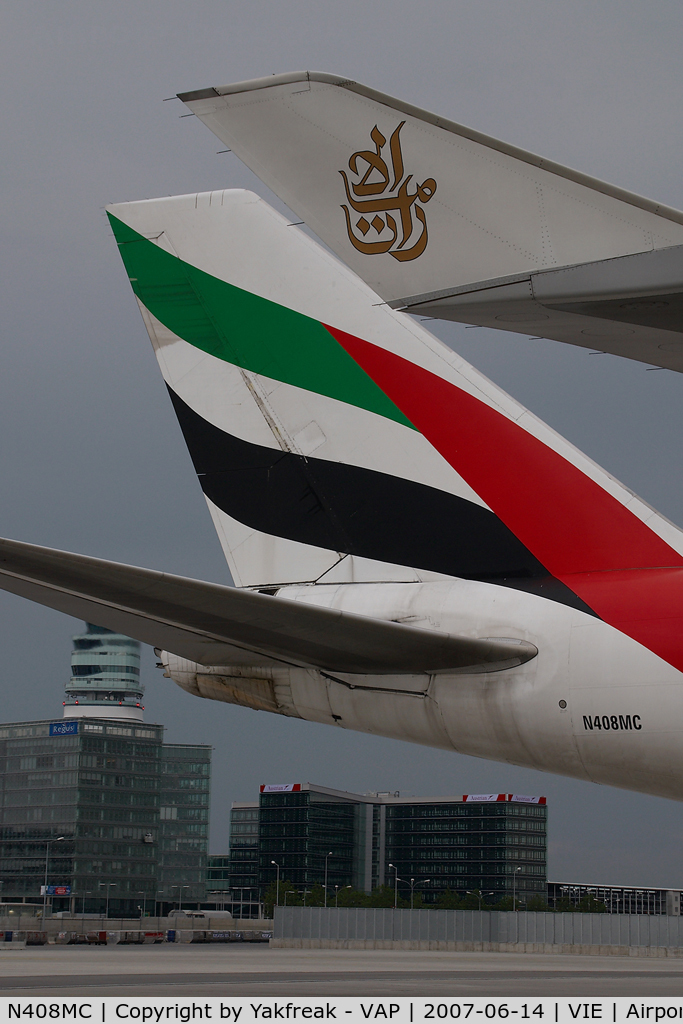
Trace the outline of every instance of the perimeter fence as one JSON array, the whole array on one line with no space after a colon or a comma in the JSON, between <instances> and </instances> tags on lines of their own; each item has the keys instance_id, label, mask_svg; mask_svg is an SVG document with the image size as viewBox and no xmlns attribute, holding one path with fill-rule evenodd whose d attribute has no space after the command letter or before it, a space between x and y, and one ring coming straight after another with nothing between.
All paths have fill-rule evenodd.
<instances>
[{"instance_id":1,"label":"perimeter fence","mask_svg":"<svg viewBox=\"0 0 683 1024\"><path fill-rule=\"evenodd\" d=\"M436 910L276 907L272 945L302 948L411 948L505 950L519 950L533 952L605 952L632 956L635 949L652 951L638 955L683 955L683 917L654 915Z\"/></svg>"}]
</instances>

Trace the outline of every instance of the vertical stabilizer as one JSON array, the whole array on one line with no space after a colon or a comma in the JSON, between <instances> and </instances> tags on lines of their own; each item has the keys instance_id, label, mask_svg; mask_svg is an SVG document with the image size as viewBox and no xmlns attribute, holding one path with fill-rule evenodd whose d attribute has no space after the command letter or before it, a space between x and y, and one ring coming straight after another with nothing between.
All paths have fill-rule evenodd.
<instances>
[{"instance_id":1,"label":"vertical stabilizer","mask_svg":"<svg viewBox=\"0 0 683 1024\"><path fill-rule=\"evenodd\" d=\"M336 259L249 192L228 191L110 207L111 222L198 475L237 583L255 588L316 581L428 579L436 575L479 580L533 592L595 614L668 658L672 638L658 633L657 623L669 617L683 563L682 533L409 318L393 310ZM618 583L635 572L640 585L625 587Z\"/></svg>"}]
</instances>

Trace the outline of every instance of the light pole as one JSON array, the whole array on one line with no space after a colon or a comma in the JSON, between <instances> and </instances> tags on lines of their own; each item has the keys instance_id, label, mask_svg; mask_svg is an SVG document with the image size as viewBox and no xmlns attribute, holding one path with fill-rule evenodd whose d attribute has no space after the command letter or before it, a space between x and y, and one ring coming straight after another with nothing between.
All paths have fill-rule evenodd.
<instances>
[{"instance_id":1,"label":"light pole","mask_svg":"<svg viewBox=\"0 0 683 1024\"><path fill-rule=\"evenodd\" d=\"M329 856L333 855L331 850L325 857L324 885L324 903L325 909L327 906L327 893L328 871L328 860Z\"/></svg>"},{"instance_id":2,"label":"light pole","mask_svg":"<svg viewBox=\"0 0 683 1024\"><path fill-rule=\"evenodd\" d=\"M338 908L338 902L339 886L335 884L335 908ZM351 884L346 886L342 889L347 889L352 888Z\"/></svg>"},{"instance_id":3,"label":"light pole","mask_svg":"<svg viewBox=\"0 0 683 1024\"><path fill-rule=\"evenodd\" d=\"M467 894L471 894L477 897L479 902L479 906L478 908L481 913L482 906L482 899L484 895L496 895L495 891L490 891L483 893L479 888L478 890L468 891L467 890ZM517 870L521 870L519 867Z\"/></svg>"},{"instance_id":4,"label":"light pole","mask_svg":"<svg viewBox=\"0 0 683 1024\"><path fill-rule=\"evenodd\" d=\"M171 885L171 890L174 888L178 888L179 892L179 905L178 910L181 911L182 909L182 890L190 888L190 885Z\"/></svg>"},{"instance_id":5,"label":"light pole","mask_svg":"<svg viewBox=\"0 0 683 1024\"><path fill-rule=\"evenodd\" d=\"M216 900L217 907L215 908L221 911L225 910L226 890L209 890L208 893L209 895L222 896L222 900ZM231 899L231 904L235 903Z\"/></svg>"},{"instance_id":6,"label":"light pole","mask_svg":"<svg viewBox=\"0 0 683 1024\"><path fill-rule=\"evenodd\" d=\"M428 879L424 879L416 883L414 878L411 878L410 881L411 894L410 901L410 909L413 910L414 889L416 884L420 885L429 883L432 880Z\"/></svg>"},{"instance_id":7,"label":"light pole","mask_svg":"<svg viewBox=\"0 0 683 1024\"><path fill-rule=\"evenodd\" d=\"M288 906L287 905L287 896L290 894L294 894L297 892L294 890L286 890L284 894L284 907Z\"/></svg>"},{"instance_id":8,"label":"light pole","mask_svg":"<svg viewBox=\"0 0 683 1024\"><path fill-rule=\"evenodd\" d=\"M465 892L469 895L475 895L479 902L478 910L481 911L481 907L482 895L481 890L477 889L472 891L468 890Z\"/></svg>"},{"instance_id":9,"label":"light pole","mask_svg":"<svg viewBox=\"0 0 683 1024\"><path fill-rule=\"evenodd\" d=\"M143 904L141 916L143 917L145 916L146 908L146 891L138 891L137 895L143 895Z\"/></svg>"},{"instance_id":10,"label":"light pole","mask_svg":"<svg viewBox=\"0 0 683 1024\"><path fill-rule=\"evenodd\" d=\"M84 911L85 903L85 899L86 895L91 895L93 891L86 891L82 896L82 916L84 916L85 910Z\"/></svg>"},{"instance_id":11,"label":"light pole","mask_svg":"<svg viewBox=\"0 0 683 1024\"><path fill-rule=\"evenodd\" d=\"M394 909L398 908L397 907L397 888L398 882L397 871L397 867L389 862L388 867L393 869L395 873L394 898Z\"/></svg>"},{"instance_id":12,"label":"light pole","mask_svg":"<svg viewBox=\"0 0 683 1024\"><path fill-rule=\"evenodd\" d=\"M109 911L110 887L116 887L116 883L104 883L100 882L99 887L106 886L106 909L105 916L108 920Z\"/></svg>"},{"instance_id":13,"label":"light pole","mask_svg":"<svg viewBox=\"0 0 683 1024\"><path fill-rule=\"evenodd\" d=\"M516 875L522 870L520 865L514 869L513 874L513 910L516 910Z\"/></svg>"},{"instance_id":14,"label":"light pole","mask_svg":"<svg viewBox=\"0 0 683 1024\"><path fill-rule=\"evenodd\" d=\"M43 922L45 921L47 904L48 872L49 856L50 847L51 843L62 841L66 838L63 835L54 839L50 839L46 840L45 876L44 877L44 885L43 918Z\"/></svg>"},{"instance_id":15,"label":"light pole","mask_svg":"<svg viewBox=\"0 0 683 1024\"><path fill-rule=\"evenodd\" d=\"M310 890L306 890L304 889L302 894L303 896L303 905L305 908L306 904L306 896L311 892Z\"/></svg>"},{"instance_id":16,"label":"light pole","mask_svg":"<svg viewBox=\"0 0 683 1024\"><path fill-rule=\"evenodd\" d=\"M280 873L280 866L278 862L271 860L271 864L276 866L277 871L276 890L276 906L279 906L279 895Z\"/></svg>"}]
</instances>

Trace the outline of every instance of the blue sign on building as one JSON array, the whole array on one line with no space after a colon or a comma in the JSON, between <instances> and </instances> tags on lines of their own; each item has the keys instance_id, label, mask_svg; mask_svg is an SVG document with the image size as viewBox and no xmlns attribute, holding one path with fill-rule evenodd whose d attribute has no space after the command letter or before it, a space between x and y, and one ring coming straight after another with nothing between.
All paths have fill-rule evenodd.
<instances>
[{"instance_id":1,"label":"blue sign on building","mask_svg":"<svg viewBox=\"0 0 683 1024\"><path fill-rule=\"evenodd\" d=\"M71 885L41 885L41 895L58 896L67 896L71 895Z\"/></svg>"},{"instance_id":2,"label":"blue sign on building","mask_svg":"<svg viewBox=\"0 0 683 1024\"><path fill-rule=\"evenodd\" d=\"M78 732L78 721L64 721L66 722L51 723L49 727L49 736L59 736L76 735Z\"/></svg>"}]
</instances>

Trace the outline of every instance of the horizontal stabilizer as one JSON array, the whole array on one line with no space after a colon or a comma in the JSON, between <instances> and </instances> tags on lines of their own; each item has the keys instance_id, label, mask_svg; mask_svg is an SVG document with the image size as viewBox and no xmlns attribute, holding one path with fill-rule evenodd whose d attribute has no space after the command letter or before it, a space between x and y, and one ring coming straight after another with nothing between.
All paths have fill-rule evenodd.
<instances>
[{"instance_id":1,"label":"horizontal stabilizer","mask_svg":"<svg viewBox=\"0 0 683 1024\"><path fill-rule=\"evenodd\" d=\"M540 270L506 280L487 282L425 297L414 297L401 306L407 312L497 329L526 333L632 359L652 365L683 372L683 245L679 245L560 269Z\"/></svg>"},{"instance_id":2,"label":"horizontal stabilizer","mask_svg":"<svg viewBox=\"0 0 683 1024\"><path fill-rule=\"evenodd\" d=\"M384 674L433 672L449 670L494 671L524 663L538 652L532 644L512 639L469 639L288 600L10 540L0 540L0 588L65 613L114 630L202 665L246 666L288 664L339 672Z\"/></svg>"},{"instance_id":3,"label":"horizontal stabilizer","mask_svg":"<svg viewBox=\"0 0 683 1024\"><path fill-rule=\"evenodd\" d=\"M683 213L566 167L343 78L314 72L299 72L180 94L186 105L357 273L390 305L414 313L543 337L683 371Z\"/></svg>"}]
</instances>

